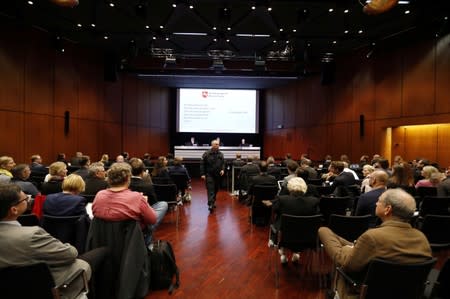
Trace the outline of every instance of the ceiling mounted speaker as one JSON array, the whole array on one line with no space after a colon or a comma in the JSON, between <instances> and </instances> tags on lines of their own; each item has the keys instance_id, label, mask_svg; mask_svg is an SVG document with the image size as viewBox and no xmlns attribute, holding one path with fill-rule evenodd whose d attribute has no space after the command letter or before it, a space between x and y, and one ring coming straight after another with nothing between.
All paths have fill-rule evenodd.
<instances>
[{"instance_id":1,"label":"ceiling mounted speaker","mask_svg":"<svg viewBox=\"0 0 450 299\"><path fill-rule=\"evenodd\" d=\"M373 0L369 2L364 6L363 10L366 14L373 15L380 14L387 11L392 8L397 4L398 0Z\"/></svg>"},{"instance_id":2,"label":"ceiling mounted speaker","mask_svg":"<svg viewBox=\"0 0 450 299\"><path fill-rule=\"evenodd\" d=\"M78 5L79 3L79 1L77 0L51 0L51 2L59 6L65 7L69 7L72 8Z\"/></svg>"}]
</instances>

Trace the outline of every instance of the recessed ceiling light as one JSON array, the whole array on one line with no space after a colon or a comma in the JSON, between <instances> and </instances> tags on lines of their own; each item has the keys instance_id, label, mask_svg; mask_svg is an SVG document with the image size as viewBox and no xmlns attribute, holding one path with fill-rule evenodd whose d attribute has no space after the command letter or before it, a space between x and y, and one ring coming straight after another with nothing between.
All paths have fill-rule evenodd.
<instances>
[{"instance_id":1,"label":"recessed ceiling light","mask_svg":"<svg viewBox=\"0 0 450 299\"><path fill-rule=\"evenodd\" d=\"M336 44L338 42L335 40L331 43Z\"/></svg>"},{"instance_id":2,"label":"recessed ceiling light","mask_svg":"<svg viewBox=\"0 0 450 299\"><path fill-rule=\"evenodd\" d=\"M162 29L165 27L162 25L160 25L159 28Z\"/></svg>"},{"instance_id":3,"label":"recessed ceiling light","mask_svg":"<svg viewBox=\"0 0 450 299\"><path fill-rule=\"evenodd\" d=\"M172 5L173 8L176 8L177 6L176 2L175 4L174 2Z\"/></svg>"},{"instance_id":4,"label":"recessed ceiling light","mask_svg":"<svg viewBox=\"0 0 450 299\"><path fill-rule=\"evenodd\" d=\"M297 30L295 29L291 30L295 33Z\"/></svg>"},{"instance_id":5,"label":"recessed ceiling light","mask_svg":"<svg viewBox=\"0 0 450 299\"><path fill-rule=\"evenodd\" d=\"M79 23L78 22L77 27L81 28L83 26L81 25L83 24Z\"/></svg>"},{"instance_id":6,"label":"recessed ceiling light","mask_svg":"<svg viewBox=\"0 0 450 299\"><path fill-rule=\"evenodd\" d=\"M95 27L97 26L93 23L91 23L91 27Z\"/></svg>"},{"instance_id":7,"label":"recessed ceiling light","mask_svg":"<svg viewBox=\"0 0 450 299\"><path fill-rule=\"evenodd\" d=\"M156 36L153 36L152 39L155 40L156 40Z\"/></svg>"},{"instance_id":8,"label":"recessed ceiling light","mask_svg":"<svg viewBox=\"0 0 450 299\"><path fill-rule=\"evenodd\" d=\"M34 3L35 2L31 1L26 2L30 5L34 5Z\"/></svg>"},{"instance_id":9,"label":"recessed ceiling light","mask_svg":"<svg viewBox=\"0 0 450 299\"><path fill-rule=\"evenodd\" d=\"M349 33L349 30L345 30L344 33L347 34Z\"/></svg>"},{"instance_id":10,"label":"recessed ceiling light","mask_svg":"<svg viewBox=\"0 0 450 299\"><path fill-rule=\"evenodd\" d=\"M189 8L192 9L195 7L193 5L189 5Z\"/></svg>"},{"instance_id":11,"label":"recessed ceiling light","mask_svg":"<svg viewBox=\"0 0 450 299\"><path fill-rule=\"evenodd\" d=\"M410 10L404 10L406 11L403 13L408 14L410 13Z\"/></svg>"},{"instance_id":12,"label":"recessed ceiling light","mask_svg":"<svg viewBox=\"0 0 450 299\"><path fill-rule=\"evenodd\" d=\"M331 8L328 10L330 13L334 11L334 10L335 9Z\"/></svg>"},{"instance_id":13,"label":"recessed ceiling light","mask_svg":"<svg viewBox=\"0 0 450 299\"><path fill-rule=\"evenodd\" d=\"M106 34L104 37L105 41L106 40L109 38Z\"/></svg>"},{"instance_id":14,"label":"recessed ceiling light","mask_svg":"<svg viewBox=\"0 0 450 299\"><path fill-rule=\"evenodd\" d=\"M216 42L217 42L217 38L214 38L213 41Z\"/></svg>"},{"instance_id":15,"label":"recessed ceiling light","mask_svg":"<svg viewBox=\"0 0 450 299\"><path fill-rule=\"evenodd\" d=\"M253 10L257 9L256 8L254 5L250 8Z\"/></svg>"},{"instance_id":16,"label":"recessed ceiling light","mask_svg":"<svg viewBox=\"0 0 450 299\"><path fill-rule=\"evenodd\" d=\"M273 40L273 43L277 43L277 41L275 40Z\"/></svg>"},{"instance_id":17,"label":"recessed ceiling light","mask_svg":"<svg viewBox=\"0 0 450 299\"><path fill-rule=\"evenodd\" d=\"M217 26L216 28L214 25L213 30L217 30Z\"/></svg>"},{"instance_id":18,"label":"recessed ceiling light","mask_svg":"<svg viewBox=\"0 0 450 299\"><path fill-rule=\"evenodd\" d=\"M145 26L146 29L150 29L150 26L148 25Z\"/></svg>"},{"instance_id":19,"label":"recessed ceiling light","mask_svg":"<svg viewBox=\"0 0 450 299\"><path fill-rule=\"evenodd\" d=\"M272 11L272 7L268 7L267 9L269 12Z\"/></svg>"},{"instance_id":20,"label":"recessed ceiling light","mask_svg":"<svg viewBox=\"0 0 450 299\"><path fill-rule=\"evenodd\" d=\"M287 41L284 43L289 44L289 40L285 40Z\"/></svg>"},{"instance_id":21,"label":"recessed ceiling light","mask_svg":"<svg viewBox=\"0 0 450 299\"><path fill-rule=\"evenodd\" d=\"M357 33L362 34L363 32L363 30L361 29L357 31L359 32Z\"/></svg>"},{"instance_id":22,"label":"recessed ceiling light","mask_svg":"<svg viewBox=\"0 0 450 299\"><path fill-rule=\"evenodd\" d=\"M282 32L283 32L283 28L280 28L279 31Z\"/></svg>"},{"instance_id":23,"label":"recessed ceiling light","mask_svg":"<svg viewBox=\"0 0 450 299\"><path fill-rule=\"evenodd\" d=\"M165 40L168 41L169 39L169 37L166 37Z\"/></svg>"},{"instance_id":24,"label":"recessed ceiling light","mask_svg":"<svg viewBox=\"0 0 450 299\"><path fill-rule=\"evenodd\" d=\"M307 43L307 46L310 47L311 45L311 43Z\"/></svg>"},{"instance_id":25,"label":"recessed ceiling light","mask_svg":"<svg viewBox=\"0 0 450 299\"><path fill-rule=\"evenodd\" d=\"M227 30L230 31L231 29L231 27L227 27Z\"/></svg>"},{"instance_id":26,"label":"recessed ceiling light","mask_svg":"<svg viewBox=\"0 0 450 299\"><path fill-rule=\"evenodd\" d=\"M116 5L112 2L110 2L109 5L110 7L114 7Z\"/></svg>"},{"instance_id":27,"label":"recessed ceiling light","mask_svg":"<svg viewBox=\"0 0 450 299\"><path fill-rule=\"evenodd\" d=\"M344 12L345 14L349 13L349 9L345 9Z\"/></svg>"},{"instance_id":28,"label":"recessed ceiling light","mask_svg":"<svg viewBox=\"0 0 450 299\"><path fill-rule=\"evenodd\" d=\"M230 39L226 39L226 42L230 42Z\"/></svg>"}]
</instances>

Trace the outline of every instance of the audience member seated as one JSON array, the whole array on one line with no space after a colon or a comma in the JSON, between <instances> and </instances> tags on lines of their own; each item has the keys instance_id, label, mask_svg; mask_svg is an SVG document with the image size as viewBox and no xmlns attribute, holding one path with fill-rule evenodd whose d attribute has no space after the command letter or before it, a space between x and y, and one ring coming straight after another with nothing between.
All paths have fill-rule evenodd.
<instances>
[{"instance_id":1,"label":"audience member seated","mask_svg":"<svg viewBox=\"0 0 450 299\"><path fill-rule=\"evenodd\" d=\"M446 178L438 184L437 189L437 196L440 197L446 197L450 196L450 165L445 172Z\"/></svg>"},{"instance_id":2,"label":"audience member seated","mask_svg":"<svg viewBox=\"0 0 450 299\"><path fill-rule=\"evenodd\" d=\"M39 191L34 184L29 181L27 181L30 176L31 172L30 167L26 164L20 164L15 166L12 170L13 178L11 179L11 183L13 183L19 186L24 193L30 195L33 197L41 193Z\"/></svg>"},{"instance_id":3,"label":"audience member seated","mask_svg":"<svg viewBox=\"0 0 450 299\"><path fill-rule=\"evenodd\" d=\"M14 167L16 165L12 157L6 156L1 156L0 159L0 183L9 183L11 179L13 176L11 172L11 171Z\"/></svg>"},{"instance_id":4,"label":"audience member seated","mask_svg":"<svg viewBox=\"0 0 450 299\"><path fill-rule=\"evenodd\" d=\"M357 182L351 172L344 172L344 162L340 161L333 161L330 166L330 171L333 175L334 179L331 183L332 189L332 193L337 196L346 196L349 194L348 190L348 186L353 185Z\"/></svg>"},{"instance_id":5,"label":"audience member seated","mask_svg":"<svg viewBox=\"0 0 450 299\"><path fill-rule=\"evenodd\" d=\"M162 184L167 184L172 183L169 173L167 165L168 165L168 159L164 156L160 156L153 169L152 174L151 172L152 179L155 183Z\"/></svg>"},{"instance_id":6,"label":"audience member seated","mask_svg":"<svg viewBox=\"0 0 450 299\"><path fill-rule=\"evenodd\" d=\"M370 178L370 174L375 170L373 166L369 164L367 164L362 167L362 173L364 177L364 178L361 183L361 193L363 194L370 191L371 189L371 187L369 183Z\"/></svg>"},{"instance_id":7,"label":"audience member seated","mask_svg":"<svg viewBox=\"0 0 450 299\"><path fill-rule=\"evenodd\" d=\"M276 178L273 176L268 174L267 172L268 166L266 161L261 161L259 165L259 174L253 177L251 181L247 192L251 195L253 194L253 187L257 185L272 186L276 189L278 187Z\"/></svg>"},{"instance_id":8,"label":"audience member seated","mask_svg":"<svg viewBox=\"0 0 450 299\"><path fill-rule=\"evenodd\" d=\"M388 181L387 188L401 188L403 189L408 190L408 188L414 187L414 180L413 171L409 165L410 164L404 163L402 164L398 164L393 167L393 171L391 176Z\"/></svg>"},{"instance_id":9,"label":"audience member seated","mask_svg":"<svg viewBox=\"0 0 450 299\"><path fill-rule=\"evenodd\" d=\"M195 138L196 137L191 137L189 141L185 142L185 145L188 146L197 146L198 144L198 143Z\"/></svg>"},{"instance_id":10,"label":"audience member seated","mask_svg":"<svg viewBox=\"0 0 450 299\"><path fill-rule=\"evenodd\" d=\"M80 168L74 172L76 174L80 176L85 180L88 178L89 174L89 168L88 170L90 163L90 157L86 155L84 155L79 158L79 166Z\"/></svg>"},{"instance_id":11,"label":"audience member seated","mask_svg":"<svg viewBox=\"0 0 450 299\"><path fill-rule=\"evenodd\" d=\"M312 167L311 166L312 163L310 159L304 158L303 158L300 163L300 167L304 169L308 174L308 178L306 179L316 179L318 178L318 174L316 170Z\"/></svg>"},{"instance_id":12,"label":"audience member seated","mask_svg":"<svg viewBox=\"0 0 450 299\"><path fill-rule=\"evenodd\" d=\"M87 214L86 209L86 202L85 198L79 195L85 188L85 183L83 179L78 174L72 174L67 176L62 183L62 192L47 195L46 199L43 206L43 212L45 215L56 216L81 216Z\"/></svg>"},{"instance_id":13,"label":"audience member seated","mask_svg":"<svg viewBox=\"0 0 450 299\"><path fill-rule=\"evenodd\" d=\"M260 171L258 165L255 163L253 163L253 157L249 156L251 157L248 157L247 162L244 166L243 165L239 174L239 182L240 190L242 190L246 193L244 195L248 194L247 193L253 177L259 174Z\"/></svg>"},{"instance_id":14,"label":"audience member seated","mask_svg":"<svg viewBox=\"0 0 450 299\"><path fill-rule=\"evenodd\" d=\"M28 196L21 191L19 186L12 184L0 185L0 237L2 244L0 247L0 269L15 266L22 266L34 264L38 262L43 262L48 265L56 285L61 285L69 277L80 269L85 270L88 281L91 276L91 268L87 262L81 259L77 259L78 253L76 248L67 243L64 244L49 234L39 226L21 226L17 219L22 214L26 211ZM62 298L66 298L73 299L81 289L75 290L71 289L77 293L63 294ZM23 287L27 287L25 283Z\"/></svg>"},{"instance_id":15,"label":"audience member seated","mask_svg":"<svg viewBox=\"0 0 450 299\"><path fill-rule=\"evenodd\" d=\"M308 188L304 180L299 177L295 177L290 179L287 186L289 193L288 195L279 195L272 201L263 201L264 204L271 206L276 217L273 226L276 231L271 230L271 235L269 241L269 246L272 246L277 241L277 234L280 228L282 214L286 214L298 216L304 216L315 215L319 213L319 199L315 197L305 196ZM281 247L279 251L281 263L286 263L287 259L284 251ZM292 261L297 262L300 257L300 253L294 253L292 256Z\"/></svg>"},{"instance_id":16,"label":"audience member seated","mask_svg":"<svg viewBox=\"0 0 450 299\"><path fill-rule=\"evenodd\" d=\"M106 172L102 162L95 162L90 165L88 171L89 171L89 175L85 181L85 189L83 193L83 194L90 195L94 195L98 193L98 191L108 188L108 184L106 180Z\"/></svg>"},{"instance_id":17,"label":"audience member seated","mask_svg":"<svg viewBox=\"0 0 450 299\"><path fill-rule=\"evenodd\" d=\"M288 166L288 162L290 161L294 161L295 162L292 158L292 157L291 153L286 153L285 158L282 162L281 160L280 166L286 167Z\"/></svg>"},{"instance_id":18,"label":"audience member seated","mask_svg":"<svg viewBox=\"0 0 450 299\"><path fill-rule=\"evenodd\" d=\"M241 155L240 153L236 153L236 157L232 162L232 166L235 167L241 167L245 165L246 163L243 159L242 161Z\"/></svg>"},{"instance_id":19,"label":"audience member seated","mask_svg":"<svg viewBox=\"0 0 450 299\"><path fill-rule=\"evenodd\" d=\"M169 167L168 172L169 170L169 176L176 175L183 175L187 178L185 187L190 187L191 178L187 170L182 163L184 158L180 157L175 157L174 160L173 166ZM185 194L185 188L177 185L178 190L181 194L183 197Z\"/></svg>"},{"instance_id":20,"label":"audience member seated","mask_svg":"<svg viewBox=\"0 0 450 299\"><path fill-rule=\"evenodd\" d=\"M145 153L143 156L143 159L142 159L145 166L146 167L153 167L154 165L154 163L153 163L151 155L149 153Z\"/></svg>"},{"instance_id":21,"label":"audience member seated","mask_svg":"<svg viewBox=\"0 0 450 299\"><path fill-rule=\"evenodd\" d=\"M150 176L147 172L144 165L142 160L138 158L132 158L130 161L132 175L129 188L133 191L140 192L146 197L147 201L155 212L157 218L156 222L151 227L152 231L154 231L160 223L164 217L167 212L168 208L168 203L162 198L158 199L153 187L152 181Z\"/></svg>"},{"instance_id":22,"label":"audience member seated","mask_svg":"<svg viewBox=\"0 0 450 299\"><path fill-rule=\"evenodd\" d=\"M59 153L58 152L57 157L55 162L63 162L67 167L69 163L67 162L65 153Z\"/></svg>"},{"instance_id":23,"label":"audience member seated","mask_svg":"<svg viewBox=\"0 0 450 299\"><path fill-rule=\"evenodd\" d=\"M244 138L242 140L241 138L241 143L238 145L241 147L248 147L251 145L249 144L248 144Z\"/></svg>"},{"instance_id":24,"label":"audience member seated","mask_svg":"<svg viewBox=\"0 0 450 299\"><path fill-rule=\"evenodd\" d=\"M344 271L362 274L366 267L373 258L382 258L386 260L398 263L416 263L426 261L432 257L430 246L424 234L410 225L409 222L413 216L416 206L414 198L410 195L401 189L389 189L381 195L376 205L376 215L380 218L382 222L381 226L368 230L364 233L353 243L340 237L326 227L319 228L319 237L327 253L337 266L341 266ZM351 287L347 287L344 280L340 277L337 282L337 290L340 298L350 298L352 290Z\"/></svg>"},{"instance_id":25,"label":"audience member seated","mask_svg":"<svg viewBox=\"0 0 450 299\"><path fill-rule=\"evenodd\" d=\"M281 169L275 164L275 160L273 156L269 156L266 161L267 163L268 168L267 173L270 175L274 176L277 180L281 180Z\"/></svg>"},{"instance_id":26,"label":"audience member seated","mask_svg":"<svg viewBox=\"0 0 450 299\"><path fill-rule=\"evenodd\" d=\"M32 174L40 175L44 175L48 173L48 169L42 164L42 159L40 155L36 154L35 154L31 156L31 160L30 169Z\"/></svg>"},{"instance_id":27,"label":"audience member seated","mask_svg":"<svg viewBox=\"0 0 450 299\"><path fill-rule=\"evenodd\" d=\"M168 152L166 156L167 162L165 165L166 166L173 166L174 158L174 157L173 153Z\"/></svg>"},{"instance_id":28,"label":"audience member seated","mask_svg":"<svg viewBox=\"0 0 450 299\"><path fill-rule=\"evenodd\" d=\"M374 168L379 169L377 170L382 170L387 172L390 177L391 173L391 172L389 168L389 160L385 159L387 158L379 157L375 163L373 164Z\"/></svg>"},{"instance_id":29,"label":"audience member seated","mask_svg":"<svg viewBox=\"0 0 450 299\"><path fill-rule=\"evenodd\" d=\"M82 152L76 152L75 156L71 158L70 165L73 166L80 166L79 164L80 160L83 155Z\"/></svg>"},{"instance_id":30,"label":"audience member seated","mask_svg":"<svg viewBox=\"0 0 450 299\"><path fill-rule=\"evenodd\" d=\"M44 182L41 186L41 193L44 195L62 192L62 183L65 178L67 175L67 165L62 162L53 162L49 167L49 174L46 178Z\"/></svg>"},{"instance_id":31,"label":"audience member seated","mask_svg":"<svg viewBox=\"0 0 450 299\"><path fill-rule=\"evenodd\" d=\"M354 170L349 168L349 164L347 162L343 161L344 167L343 171L346 172L351 173L353 176L355 180L355 181L359 180L359 176L357 174Z\"/></svg>"},{"instance_id":32,"label":"audience member seated","mask_svg":"<svg viewBox=\"0 0 450 299\"><path fill-rule=\"evenodd\" d=\"M421 172L421 175L425 178L420 180L415 184L416 189L417 188L422 187L435 187L440 183L442 176L438 169L433 166L427 165L429 166L424 166Z\"/></svg>"},{"instance_id":33,"label":"audience member seated","mask_svg":"<svg viewBox=\"0 0 450 299\"><path fill-rule=\"evenodd\" d=\"M109 155L107 154L103 154L100 161L98 161L102 163L104 167L108 167L110 166Z\"/></svg>"},{"instance_id":34,"label":"audience member seated","mask_svg":"<svg viewBox=\"0 0 450 299\"><path fill-rule=\"evenodd\" d=\"M129 189L131 178L131 166L127 163L114 163L107 172L107 180L110 186L108 189L99 191L96 196L93 203L92 209L94 217L109 221L119 221L132 219L139 221L145 237L146 244L151 243L151 225L155 224L157 220L157 214L150 206L142 193L136 192Z\"/></svg>"},{"instance_id":35,"label":"audience member seated","mask_svg":"<svg viewBox=\"0 0 450 299\"><path fill-rule=\"evenodd\" d=\"M126 162L123 155L118 155L116 158L116 163L121 163Z\"/></svg>"},{"instance_id":36,"label":"audience member seated","mask_svg":"<svg viewBox=\"0 0 450 299\"><path fill-rule=\"evenodd\" d=\"M375 213L376 205L377 202L382 193L386 191L386 184L389 178L387 173L381 170L377 170L370 174L369 184L372 189L370 191L360 195L357 204L355 214L357 216L372 215L371 227L375 227L377 221Z\"/></svg>"},{"instance_id":37,"label":"audience member seated","mask_svg":"<svg viewBox=\"0 0 450 299\"><path fill-rule=\"evenodd\" d=\"M288 175L285 177L283 179L282 185L282 189L286 189L289 180L297 176L295 173L295 172L299 166L298 163L293 160L285 160L287 164Z\"/></svg>"}]
</instances>

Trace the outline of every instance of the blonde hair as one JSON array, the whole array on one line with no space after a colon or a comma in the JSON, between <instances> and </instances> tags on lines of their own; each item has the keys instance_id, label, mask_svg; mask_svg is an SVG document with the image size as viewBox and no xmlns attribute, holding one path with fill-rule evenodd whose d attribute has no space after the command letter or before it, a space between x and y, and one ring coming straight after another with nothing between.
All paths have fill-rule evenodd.
<instances>
[{"instance_id":1,"label":"blonde hair","mask_svg":"<svg viewBox=\"0 0 450 299\"><path fill-rule=\"evenodd\" d=\"M68 168L64 162L53 162L49 167L49 174L52 176L62 176L61 173L63 171Z\"/></svg>"},{"instance_id":2,"label":"blonde hair","mask_svg":"<svg viewBox=\"0 0 450 299\"><path fill-rule=\"evenodd\" d=\"M65 178L62 184L62 190L65 191L77 193L77 194L83 192L85 189L85 183L81 176L80 176L76 174L71 174Z\"/></svg>"},{"instance_id":3,"label":"blonde hair","mask_svg":"<svg viewBox=\"0 0 450 299\"><path fill-rule=\"evenodd\" d=\"M438 169L433 166L427 165L429 166L424 166L422 170L425 179L431 179L432 174L435 173L439 172Z\"/></svg>"},{"instance_id":4,"label":"blonde hair","mask_svg":"<svg viewBox=\"0 0 450 299\"><path fill-rule=\"evenodd\" d=\"M0 159L0 168L5 168L5 166L9 163L13 161L13 158L9 156L1 156Z\"/></svg>"}]
</instances>

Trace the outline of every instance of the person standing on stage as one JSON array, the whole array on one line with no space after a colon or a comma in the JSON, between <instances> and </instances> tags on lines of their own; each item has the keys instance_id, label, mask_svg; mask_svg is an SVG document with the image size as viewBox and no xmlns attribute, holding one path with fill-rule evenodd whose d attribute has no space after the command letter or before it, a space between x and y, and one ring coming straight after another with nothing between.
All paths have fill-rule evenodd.
<instances>
[{"instance_id":1,"label":"person standing on stage","mask_svg":"<svg viewBox=\"0 0 450 299\"><path fill-rule=\"evenodd\" d=\"M201 178L206 181L207 194L208 200L208 208L211 214L215 208L216 195L219 190L221 178L224 173L225 162L223 153L219 151L219 141L216 139L211 142L211 149L207 150L202 156L200 167Z\"/></svg>"}]
</instances>

